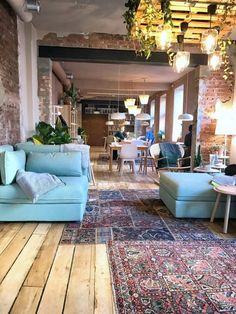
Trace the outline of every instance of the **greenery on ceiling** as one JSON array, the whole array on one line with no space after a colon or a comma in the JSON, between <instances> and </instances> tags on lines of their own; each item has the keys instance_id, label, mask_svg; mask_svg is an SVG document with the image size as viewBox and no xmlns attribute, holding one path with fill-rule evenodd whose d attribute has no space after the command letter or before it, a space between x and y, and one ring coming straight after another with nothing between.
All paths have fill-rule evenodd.
<instances>
[{"instance_id":1,"label":"greenery on ceiling","mask_svg":"<svg viewBox=\"0 0 236 314\"><path fill-rule=\"evenodd\" d=\"M144 56L148 59L150 57L151 53L156 47L155 33L157 25L153 25L153 20L164 20L164 23L168 24L173 27L170 6L170 0L163 1L162 7L161 11L157 9L154 4L154 1L150 0L144 0L145 6L142 19L140 19L136 16L136 12L139 6L140 0L128 0L125 5L127 7L127 11L123 15L124 19L124 23L126 23L126 27L128 32L128 36L133 39L138 41L139 45L136 52ZM145 24L143 23L145 20Z\"/></svg>"},{"instance_id":2,"label":"greenery on ceiling","mask_svg":"<svg viewBox=\"0 0 236 314\"><path fill-rule=\"evenodd\" d=\"M153 25L153 20L163 20L164 24L168 24L173 28L172 17L172 12L170 8L170 0L160 0L161 4L161 9L159 10L154 6L155 1L151 0L144 0L145 7L141 20L136 14L138 7L140 3L140 0L127 0L125 6L127 9L123 15L126 26L128 32L128 36L132 39L138 42L139 46L136 50L136 53L143 55L148 59L151 55L152 51L156 49L156 42L154 34L156 30L156 25ZM218 45L222 55L223 63L223 78L226 80L231 79L233 75L233 70L229 55L229 48L233 41L223 38L218 41ZM232 10L235 0L228 0L224 8L224 13L221 17L220 21L219 30L224 27L227 16L232 13ZM174 57L176 53L171 46L166 52L168 56L170 66L172 66Z\"/></svg>"}]
</instances>

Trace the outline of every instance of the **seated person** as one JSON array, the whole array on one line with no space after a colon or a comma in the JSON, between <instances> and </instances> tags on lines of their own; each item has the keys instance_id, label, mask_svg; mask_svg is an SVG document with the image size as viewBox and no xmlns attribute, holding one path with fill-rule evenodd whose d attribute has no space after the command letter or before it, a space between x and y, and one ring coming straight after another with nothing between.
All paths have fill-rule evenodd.
<instances>
[{"instance_id":1,"label":"seated person","mask_svg":"<svg viewBox=\"0 0 236 314\"><path fill-rule=\"evenodd\" d=\"M125 132L125 128L126 127L122 126L121 125L120 130L117 131L114 135L114 136L118 141L119 142L120 142L127 138L127 133ZM117 151L113 151L113 160L116 160L118 156Z\"/></svg>"},{"instance_id":2,"label":"seated person","mask_svg":"<svg viewBox=\"0 0 236 314\"><path fill-rule=\"evenodd\" d=\"M152 131L152 128L151 127L147 127L146 130L145 140L150 144L152 145L155 141L155 139L154 135Z\"/></svg>"},{"instance_id":3,"label":"seated person","mask_svg":"<svg viewBox=\"0 0 236 314\"><path fill-rule=\"evenodd\" d=\"M193 124L189 125L189 133L188 133L185 135L184 144L186 148L185 149L185 153L184 157L186 157L191 156L191 152L192 136L192 125Z\"/></svg>"},{"instance_id":4,"label":"seated person","mask_svg":"<svg viewBox=\"0 0 236 314\"><path fill-rule=\"evenodd\" d=\"M125 128L126 127L122 126L119 131L117 131L114 135L115 138L116 136L116 139L120 142L125 139L127 138L127 133L125 132Z\"/></svg>"}]
</instances>

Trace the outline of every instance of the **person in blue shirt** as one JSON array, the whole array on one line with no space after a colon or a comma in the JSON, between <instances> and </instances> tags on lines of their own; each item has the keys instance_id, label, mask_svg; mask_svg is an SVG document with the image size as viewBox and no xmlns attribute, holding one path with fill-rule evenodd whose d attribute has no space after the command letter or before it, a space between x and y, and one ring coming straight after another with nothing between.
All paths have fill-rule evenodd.
<instances>
[{"instance_id":1,"label":"person in blue shirt","mask_svg":"<svg viewBox=\"0 0 236 314\"><path fill-rule=\"evenodd\" d=\"M154 135L152 131L152 128L151 127L147 127L146 130L145 140L152 145L155 141L155 139Z\"/></svg>"}]
</instances>

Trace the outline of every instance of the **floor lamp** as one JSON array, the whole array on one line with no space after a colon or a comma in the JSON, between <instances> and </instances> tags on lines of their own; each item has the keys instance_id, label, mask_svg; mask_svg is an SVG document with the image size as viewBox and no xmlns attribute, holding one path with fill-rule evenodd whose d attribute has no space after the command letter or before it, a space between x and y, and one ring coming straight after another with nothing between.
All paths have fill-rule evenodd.
<instances>
[{"instance_id":1,"label":"floor lamp","mask_svg":"<svg viewBox=\"0 0 236 314\"><path fill-rule=\"evenodd\" d=\"M236 135L236 125L235 120L232 116L232 113L230 116L230 111L228 114L224 114L220 116L217 120L215 132L216 135L224 135L224 156L222 157L226 157L227 149L227 135Z\"/></svg>"}]
</instances>

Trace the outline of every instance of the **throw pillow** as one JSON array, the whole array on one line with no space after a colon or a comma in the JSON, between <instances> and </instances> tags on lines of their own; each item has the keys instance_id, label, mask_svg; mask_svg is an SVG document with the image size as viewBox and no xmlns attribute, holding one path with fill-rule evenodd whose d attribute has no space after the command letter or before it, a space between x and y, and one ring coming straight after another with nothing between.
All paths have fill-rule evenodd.
<instances>
[{"instance_id":1,"label":"throw pillow","mask_svg":"<svg viewBox=\"0 0 236 314\"><path fill-rule=\"evenodd\" d=\"M232 176L236 175L236 164L230 164L232 165L228 165L225 169L225 175Z\"/></svg>"},{"instance_id":2,"label":"throw pillow","mask_svg":"<svg viewBox=\"0 0 236 314\"><path fill-rule=\"evenodd\" d=\"M19 186L29 199L31 199L34 204L40 197L59 186L63 186L66 184L65 183L55 176L47 173L41 173L27 172L23 170L18 170L17 173L16 177L16 181Z\"/></svg>"},{"instance_id":3,"label":"throw pillow","mask_svg":"<svg viewBox=\"0 0 236 314\"><path fill-rule=\"evenodd\" d=\"M21 151L7 151L2 153L1 155L0 162L0 166L2 179L2 183L5 185L11 184L15 179L17 171L20 169L25 169L26 156L24 150L19 150Z\"/></svg>"},{"instance_id":4,"label":"throw pillow","mask_svg":"<svg viewBox=\"0 0 236 314\"><path fill-rule=\"evenodd\" d=\"M81 152L73 152L61 153L63 152L55 153L38 153L30 152L28 155L26 165L26 171L30 171L40 173L48 173L53 174L59 176L82 176L81 161Z\"/></svg>"}]
</instances>

